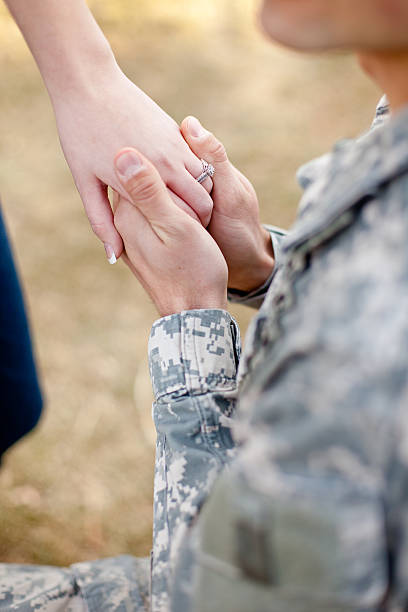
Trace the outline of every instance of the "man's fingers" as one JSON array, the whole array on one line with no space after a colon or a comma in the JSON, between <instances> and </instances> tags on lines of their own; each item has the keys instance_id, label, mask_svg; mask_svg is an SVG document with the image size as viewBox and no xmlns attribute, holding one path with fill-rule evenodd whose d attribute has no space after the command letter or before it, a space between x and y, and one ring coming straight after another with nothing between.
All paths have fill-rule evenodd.
<instances>
[{"instance_id":1,"label":"man's fingers","mask_svg":"<svg viewBox=\"0 0 408 612\"><path fill-rule=\"evenodd\" d=\"M150 162L139 152L131 148L126 148L118 152L114 161L115 170L119 180L126 192L130 201L135 206L140 210L145 217L155 229L165 229L167 223L171 223L174 217L178 217L178 210L174 205L158 172Z\"/></svg>"},{"instance_id":2,"label":"man's fingers","mask_svg":"<svg viewBox=\"0 0 408 612\"><path fill-rule=\"evenodd\" d=\"M193 152L198 157L203 159L210 163L215 167L216 173L213 180L215 181L217 174L225 176L231 174L231 167L224 147L220 141L210 132L205 129L195 117L186 117L181 124L181 131L184 138Z\"/></svg>"},{"instance_id":3,"label":"man's fingers","mask_svg":"<svg viewBox=\"0 0 408 612\"><path fill-rule=\"evenodd\" d=\"M81 189L81 195L88 218L93 231L98 238L103 242L109 263L115 263L122 253L123 249L123 243L120 235L114 226L113 215L108 196L106 186L97 180L92 184Z\"/></svg>"}]
</instances>

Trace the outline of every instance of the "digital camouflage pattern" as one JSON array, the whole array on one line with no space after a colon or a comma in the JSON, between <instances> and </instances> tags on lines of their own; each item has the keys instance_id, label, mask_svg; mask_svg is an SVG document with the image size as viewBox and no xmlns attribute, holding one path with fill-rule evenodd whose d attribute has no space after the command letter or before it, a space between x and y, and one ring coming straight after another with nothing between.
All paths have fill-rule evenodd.
<instances>
[{"instance_id":1,"label":"digital camouflage pattern","mask_svg":"<svg viewBox=\"0 0 408 612\"><path fill-rule=\"evenodd\" d=\"M75 564L68 568L62 568L39 566L0 564L0 610L26 612L40 611L53 612L136 612L149 610L150 560L133 558L129 555L115 558Z\"/></svg>"},{"instance_id":2,"label":"digital camouflage pattern","mask_svg":"<svg viewBox=\"0 0 408 612\"><path fill-rule=\"evenodd\" d=\"M405 611L408 606L408 421L405 414L408 403L408 162L408 110L387 122L388 106L383 99L378 109L374 130L358 140L341 142L332 153L301 168L298 178L305 191L294 228L288 235L270 228L277 262L269 284L250 295L229 294L232 299L262 307L250 327L241 359L238 327L227 312L216 310L188 311L155 322L149 342L149 359L155 397L154 418L158 433L155 485L153 555L150 591L148 561L128 557L76 565L66 569L0 565L0 610L128 611L191 612L275 612Z\"/></svg>"}]
</instances>

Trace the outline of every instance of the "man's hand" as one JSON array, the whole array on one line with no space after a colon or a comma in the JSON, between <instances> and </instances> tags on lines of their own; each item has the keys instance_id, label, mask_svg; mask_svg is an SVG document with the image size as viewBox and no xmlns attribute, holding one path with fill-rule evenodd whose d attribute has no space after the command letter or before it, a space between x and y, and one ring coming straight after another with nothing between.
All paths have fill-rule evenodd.
<instances>
[{"instance_id":1,"label":"man's hand","mask_svg":"<svg viewBox=\"0 0 408 612\"><path fill-rule=\"evenodd\" d=\"M258 200L252 184L229 162L224 146L211 133L204 129L196 118L188 117L182 122L181 132L193 152L210 163L215 167L212 196L214 204L212 216L208 229L220 248L227 262L229 272L228 287L244 291L250 291L260 286L270 275L274 266L273 250L269 233L260 225Z\"/></svg>"},{"instance_id":2,"label":"man's hand","mask_svg":"<svg viewBox=\"0 0 408 612\"><path fill-rule=\"evenodd\" d=\"M192 218L174 204L158 172L146 158L134 149L128 148L119 152L115 159L115 168L119 184L127 197L115 193L113 206L114 210L114 223L123 240L126 251L124 258L155 304L161 317L186 310L210 308L226 309L227 300L226 292L228 272L226 262L214 240L198 221Z\"/></svg>"}]
</instances>

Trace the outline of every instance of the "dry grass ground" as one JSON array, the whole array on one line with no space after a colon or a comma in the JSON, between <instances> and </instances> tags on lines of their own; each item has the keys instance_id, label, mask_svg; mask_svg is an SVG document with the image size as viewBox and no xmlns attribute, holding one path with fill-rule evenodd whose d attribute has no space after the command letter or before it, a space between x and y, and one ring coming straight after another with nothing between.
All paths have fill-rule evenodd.
<instances>
[{"instance_id":1,"label":"dry grass ground","mask_svg":"<svg viewBox=\"0 0 408 612\"><path fill-rule=\"evenodd\" d=\"M146 554L150 546L153 449L150 421L150 388L146 368L146 340L156 312L123 265L107 266L102 248L92 236L58 145L51 108L35 67L14 25L2 7L0 11L0 184L4 207L26 291L47 403L46 413L38 430L8 453L0 473L0 560L60 564L123 552ZM326 150L339 137L352 136L368 126L378 93L348 57L305 58L269 45L255 32L251 0L207 0L204 11L200 0L171 1L96 0L91 4L126 73L178 120L193 112L224 141L234 162L252 179L259 193L263 220L288 227L294 216L299 193L293 178L297 165ZM243 309L233 309L245 329L251 313Z\"/></svg>"}]
</instances>

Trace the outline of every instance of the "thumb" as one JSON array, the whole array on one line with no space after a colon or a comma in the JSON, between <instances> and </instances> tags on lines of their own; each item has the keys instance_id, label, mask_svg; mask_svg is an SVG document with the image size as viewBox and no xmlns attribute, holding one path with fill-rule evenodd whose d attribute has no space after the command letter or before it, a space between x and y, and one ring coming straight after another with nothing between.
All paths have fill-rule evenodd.
<instances>
[{"instance_id":1,"label":"thumb","mask_svg":"<svg viewBox=\"0 0 408 612\"><path fill-rule=\"evenodd\" d=\"M229 177L233 171L224 146L213 134L205 129L195 117L190 116L185 118L182 123L180 128L183 136L193 153L198 157L204 159L215 167L216 171L216 177Z\"/></svg>"},{"instance_id":2,"label":"thumb","mask_svg":"<svg viewBox=\"0 0 408 612\"><path fill-rule=\"evenodd\" d=\"M131 203L136 206L149 222L154 227L163 229L170 218L175 215L177 216L178 209L173 203L168 193L167 189L155 167L139 152L131 148L127 148L119 151L115 157L114 162L115 170L118 178L128 196Z\"/></svg>"}]
</instances>

